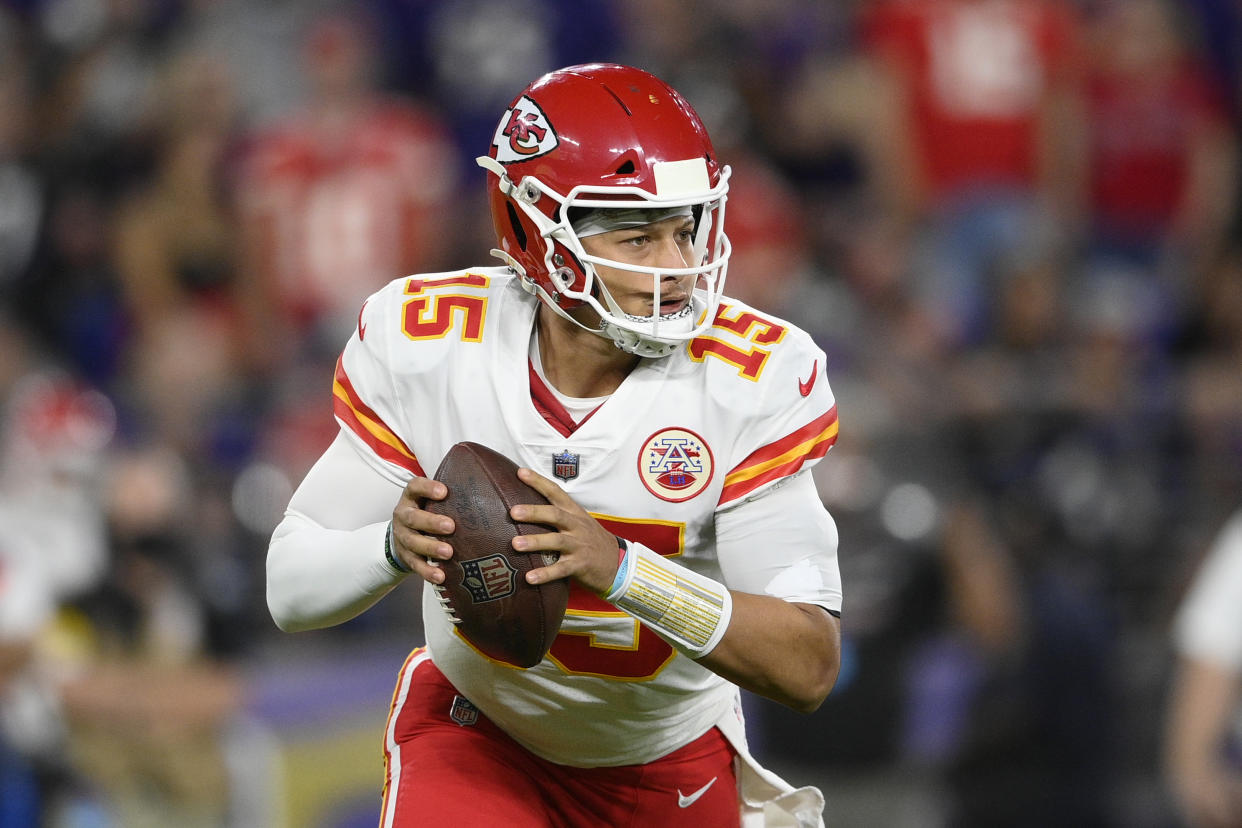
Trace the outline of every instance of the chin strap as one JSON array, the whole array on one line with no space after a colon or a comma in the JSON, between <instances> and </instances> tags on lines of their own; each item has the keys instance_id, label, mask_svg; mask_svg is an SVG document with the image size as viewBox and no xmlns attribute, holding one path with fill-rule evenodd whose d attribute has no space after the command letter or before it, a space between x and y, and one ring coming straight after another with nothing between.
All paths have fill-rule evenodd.
<instances>
[{"instance_id":1,"label":"chin strap","mask_svg":"<svg viewBox=\"0 0 1242 828\"><path fill-rule=\"evenodd\" d=\"M513 257L507 252L498 248L492 248L489 252L492 257L502 260L505 264L522 278L524 285L530 278L525 274L525 268Z\"/></svg>"},{"instance_id":2,"label":"chin strap","mask_svg":"<svg viewBox=\"0 0 1242 828\"><path fill-rule=\"evenodd\" d=\"M508 195L514 190L514 184L507 174L505 167L497 161L489 156L484 155L475 158L477 165L496 175L499 180L499 188L503 194Z\"/></svg>"}]
</instances>

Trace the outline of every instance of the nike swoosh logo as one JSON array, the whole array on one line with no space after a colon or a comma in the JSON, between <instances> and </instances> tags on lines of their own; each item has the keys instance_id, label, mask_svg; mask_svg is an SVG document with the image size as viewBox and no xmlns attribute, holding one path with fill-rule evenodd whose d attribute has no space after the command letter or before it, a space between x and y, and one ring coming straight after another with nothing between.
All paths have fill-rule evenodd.
<instances>
[{"instance_id":1,"label":"nike swoosh logo","mask_svg":"<svg viewBox=\"0 0 1242 828\"><path fill-rule=\"evenodd\" d=\"M680 789L677 790L678 796L678 804L680 808L687 808L695 802L708 791L717 780L718 777L713 777L708 783L688 796L681 793Z\"/></svg>"},{"instance_id":2,"label":"nike swoosh logo","mask_svg":"<svg viewBox=\"0 0 1242 828\"><path fill-rule=\"evenodd\" d=\"M369 298L363 302L363 304L359 311L357 327L360 341L365 338L367 325L362 320L363 313Z\"/></svg>"},{"instance_id":3,"label":"nike swoosh logo","mask_svg":"<svg viewBox=\"0 0 1242 828\"><path fill-rule=\"evenodd\" d=\"M798 385L801 396L805 397L809 395L814 385L818 375L818 359L813 363L812 373L806 381L800 380Z\"/></svg>"}]
</instances>

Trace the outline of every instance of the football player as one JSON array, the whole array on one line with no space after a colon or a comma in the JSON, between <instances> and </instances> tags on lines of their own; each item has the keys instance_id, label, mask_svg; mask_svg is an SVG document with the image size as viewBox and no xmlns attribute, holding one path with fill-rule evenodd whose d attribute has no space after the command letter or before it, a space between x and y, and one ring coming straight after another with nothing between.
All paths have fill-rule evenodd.
<instances>
[{"instance_id":1,"label":"football player","mask_svg":"<svg viewBox=\"0 0 1242 828\"><path fill-rule=\"evenodd\" d=\"M1226 523L1198 568L1177 611L1173 627L1173 641L1176 658L1165 720L1164 769L1171 793L1187 828L1226 828L1242 826L1242 510L1238 510Z\"/></svg>"},{"instance_id":2,"label":"football player","mask_svg":"<svg viewBox=\"0 0 1242 828\"><path fill-rule=\"evenodd\" d=\"M292 632L340 623L366 610L411 573L432 585L443 581L438 563L451 557L451 520L419 508L447 494L428 474L459 440L481 442L518 462L521 477L551 503L514 507L512 517L556 529L514 540L515 547L559 556L527 576L532 583L570 577L572 594L560 633L543 662L526 671L490 660L464 641L429 587L422 590L427 647L415 650L402 668L387 725L382 825L529 825L821 825L824 798L814 787L795 788L758 765L747 749L738 687L809 713L822 704L839 669L841 592L836 531L808 472L837 439L837 415L823 353L803 330L722 294L730 248L723 228L729 177L696 113L679 93L644 70L592 63L551 72L515 96L479 165L485 170L501 265L399 278L367 299L337 366L333 398L340 434L300 485L270 543L267 602L279 627Z\"/></svg>"}]
</instances>

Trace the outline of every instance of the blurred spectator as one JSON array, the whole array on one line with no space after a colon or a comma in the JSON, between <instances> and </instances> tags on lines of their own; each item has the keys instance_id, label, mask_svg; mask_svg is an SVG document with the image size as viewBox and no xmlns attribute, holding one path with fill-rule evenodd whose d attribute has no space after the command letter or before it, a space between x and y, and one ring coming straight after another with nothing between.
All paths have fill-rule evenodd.
<instances>
[{"instance_id":1,"label":"blurred spectator","mask_svg":"<svg viewBox=\"0 0 1242 828\"><path fill-rule=\"evenodd\" d=\"M933 632L910 658L906 680L909 693L904 746L906 760L940 773L947 794L945 824L951 826L1039 826L1057 823L1085 826L1108 826L1115 718L1111 713L1111 688L1107 673L1112 629L1100 585L1091 583L1082 569L1073 567L1071 545L1053 533L1022 537L1001 524L984 502L973 499L951 503L943 518L940 563L944 605L940 633Z\"/></svg>"},{"instance_id":2,"label":"blurred spectator","mask_svg":"<svg viewBox=\"0 0 1242 828\"><path fill-rule=\"evenodd\" d=\"M48 173L56 182L72 181L109 196L119 193L147 165L149 100L162 58L158 46L163 35L160 4L89 2L36 2L25 20L25 35L40 74L39 121L40 151Z\"/></svg>"},{"instance_id":3,"label":"blurred spectator","mask_svg":"<svg viewBox=\"0 0 1242 828\"><path fill-rule=\"evenodd\" d=\"M1233 210L1237 149L1230 122L1225 90L1215 84L1204 59L1190 50L1185 26L1167 0L1112 0L1097 5L1091 23L1088 111L1090 237L1086 270L1089 288L1126 292L1142 317L1138 322L1144 335L1170 335L1176 327L1198 270L1218 251Z\"/></svg>"},{"instance_id":4,"label":"blurred spectator","mask_svg":"<svg viewBox=\"0 0 1242 828\"><path fill-rule=\"evenodd\" d=\"M1242 491L1242 251L1231 249L1217 259L1200 286L1188 317L1176 381L1178 427L1177 460L1187 488L1179 493L1181 513L1190 527L1217 522L1222 511L1229 509Z\"/></svg>"},{"instance_id":5,"label":"blurred spectator","mask_svg":"<svg viewBox=\"0 0 1242 828\"><path fill-rule=\"evenodd\" d=\"M893 130L881 146L893 155L881 161L889 179L901 188L902 216L926 224L916 281L921 299L932 310L943 335L951 342L975 343L989 331L988 311L993 289L1008 258L1033 243L1048 243L1064 225L1076 223L1080 207L1076 191L1081 178L1080 23L1069 4L1058 0L875 0L861 19L863 41L887 77L875 90L889 96L881 125Z\"/></svg>"},{"instance_id":6,"label":"blurred spectator","mask_svg":"<svg viewBox=\"0 0 1242 828\"><path fill-rule=\"evenodd\" d=\"M884 105L893 95L883 91L888 77L855 49L843 48L812 53L790 70L788 77L770 92L769 115L756 123L769 154L796 186L806 208L807 232L829 267L839 269L849 266L842 261L856 255L855 247L866 247L868 237L888 235L885 245L902 261L909 255L901 241L906 231L892 235L906 204L902 196L910 172L896 169L902 125L895 107Z\"/></svg>"},{"instance_id":7,"label":"blurred spectator","mask_svg":"<svg viewBox=\"0 0 1242 828\"><path fill-rule=\"evenodd\" d=\"M404 273L433 271L444 266L455 237L457 158L441 116L427 104L390 97L378 89L371 31L351 18L336 16L316 20L306 37L302 59L312 90L304 108L251 138L238 191L241 236L241 279L250 318L249 355L261 363L287 363L292 358L318 357L335 352L352 326L362 300L383 283Z\"/></svg>"},{"instance_id":8,"label":"blurred spectator","mask_svg":"<svg viewBox=\"0 0 1242 828\"><path fill-rule=\"evenodd\" d=\"M4 18L0 17L0 110L6 114L0 121L0 292L11 296L16 280L25 275L35 251L46 197L46 184L40 179L34 166L32 84L25 51L17 47L17 36L3 27Z\"/></svg>"},{"instance_id":9,"label":"blurred spectator","mask_svg":"<svg viewBox=\"0 0 1242 828\"><path fill-rule=\"evenodd\" d=\"M190 514L202 506L193 500L193 481L178 455L158 448L119 451L111 459L105 500L112 560L106 580L75 602L85 623L76 629L72 676L62 687L71 735L71 758L82 775L97 789L107 813L120 825L222 826L228 823L236 781L230 778L227 756L230 723L238 716L244 697L235 665L210 650L207 607L195 578L196 568L203 565L191 541Z\"/></svg>"},{"instance_id":10,"label":"blurred spectator","mask_svg":"<svg viewBox=\"0 0 1242 828\"><path fill-rule=\"evenodd\" d=\"M534 77L559 66L613 59L620 43L617 21L628 5L608 0L459 0L362 0L361 7L375 19L375 44L384 67L384 85L416 100L430 100L449 122L466 172L477 170L473 158L489 143L495 128L496 111L502 111L521 87L515 87L515 78ZM490 239L490 226L483 236Z\"/></svg>"},{"instance_id":11,"label":"blurred spectator","mask_svg":"<svg viewBox=\"0 0 1242 828\"><path fill-rule=\"evenodd\" d=\"M212 54L229 67L236 82L235 92L238 113L247 125L261 127L289 114L308 93L308 81L301 56L307 23L328 8L348 9L356 5L355 0L268 0L261 3L250 0L169 0L146 4L149 14L167 20L170 46L183 52Z\"/></svg>"},{"instance_id":12,"label":"blurred spectator","mask_svg":"<svg viewBox=\"0 0 1242 828\"><path fill-rule=\"evenodd\" d=\"M117 377L127 335L112 249L115 201L148 169L150 97L159 60L154 46L158 38L152 10L142 4L36 3L20 19L23 47L29 55L32 87L32 130L39 140L30 147L43 191L40 216L43 226L36 255L15 299L15 308L71 367L105 388Z\"/></svg>"},{"instance_id":13,"label":"blurred spectator","mask_svg":"<svg viewBox=\"0 0 1242 828\"><path fill-rule=\"evenodd\" d=\"M236 257L237 235L226 199L226 162L237 125L233 76L215 55L197 52L173 52L151 103L155 165L149 180L126 197L117 210L115 255L127 328L127 397L151 418L147 429L156 437L204 455L209 451L213 419L236 392L240 366L244 363L242 325L237 297Z\"/></svg>"},{"instance_id":14,"label":"blurred spectator","mask_svg":"<svg viewBox=\"0 0 1242 828\"><path fill-rule=\"evenodd\" d=\"M0 314L0 400L4 401L0 430L0 618L0 824L7 828L40 824L41 815L53 813L76 794L76 771L66 757L67 735L60 691L62 672L53 634L62 605L83 595L105 577L107 564L102 515L98 500L103 453L113 435L116 414L103 395L72 380L37 351L24 331L6 316Z\"/></svg>"},{"instance_id":15,"label":"blurred spectator","mask_svg":"<svg viewBox=\"0 0 1242 828\"><path fill-rule=\"evenodd\" d=\"M176 53L160 79L159 94L151 105L155 112L156 164L149 184L133 193L119 211L117 256L126 294L126 309L140 337L150 337L161 322L180 316L189 306L229 314L233 278L234 232L224 199L225 160L235 126L234 80L229 69L218 57L203 53Z\"/></svg>"},{"instance_id":16,"label":"blurred spectator","mask_svg":"<svg viewBox=\"0 0 1242 828\"><path fill-rule=\"evenodd\" d=\"M1105 243L1143 246L1171 239L1199 248L1218 239L1234 206L1231 189L1235 146L1229 122L1228 89L1217 85L1202 55L1191 51L1185 24L1166 0L1112 0L1097 5L1091 24L1091 56L1088 99L1092 209L1095 231Z\"/></svg>"},{"instance_id":17,"label":"blurred spectator","mask_svg":"<svg viewBox=\"0 0 1242 828\"><path fill-rule=\"evenodd\" d=\"M1177 664L1165 722L1165 770L1185 824L1194 828L1235 828L1242 825L1242 510L1226 523L1197 571L1175 619L1174 636Z\"/></svg>"},{"instance_id":18,"label":"blurred spectator","mask_svg":"<svg viewBox=\"0 0 1242 828\"><path fill-rule=\"evenodd\" d=\"M40 251L18 305L24 318L54 346L74 371L104 388L110 388L123 371L122 365L129 342L129 331L124 311L113 246L114 216L110 197L93 186L79 181L64 181L51 194Z\"/></svg>"}]
</instances>

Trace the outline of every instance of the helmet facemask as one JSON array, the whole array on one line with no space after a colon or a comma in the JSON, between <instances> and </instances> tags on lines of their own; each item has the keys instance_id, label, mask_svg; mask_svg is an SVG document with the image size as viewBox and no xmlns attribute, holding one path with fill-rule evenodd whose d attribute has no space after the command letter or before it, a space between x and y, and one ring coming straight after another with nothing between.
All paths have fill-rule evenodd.
<instances>
[{"instance_id":1,"label":"helmet facemask","mask_svg":"<svg viewBox=\"0 0 1242 828\"><path fill-rule=\"evenodd\" d=\"M712 325L723 290L731 247L723 229L729 170L725 166L715 187L709 187L703 159L656 163L659 196L638 187L576 186L562 196L535 176L528 175L515 185L502 165L485 155L477 162L500 178L500 190L537 229L544 242L543 266L549 278L542 280L527 272L506 251L492 250L523 276L523 283L559 315L585 329L614 342L621 350L644 357L665 357ZM695 220L692 261L679 268L650 268L588 254L571 221L585 211L645 211L653 222L678 213L678 208L690 208ZM621 309L596 271L596 265L648 275L652 278L652 314L644 316L630 314ZM675 314L660 315L661 281L667 277L696 277L688 306ZM598 327L590 327L568 311L581 305L589 306L599 318Z\"/></svg>"}]
</instances>

